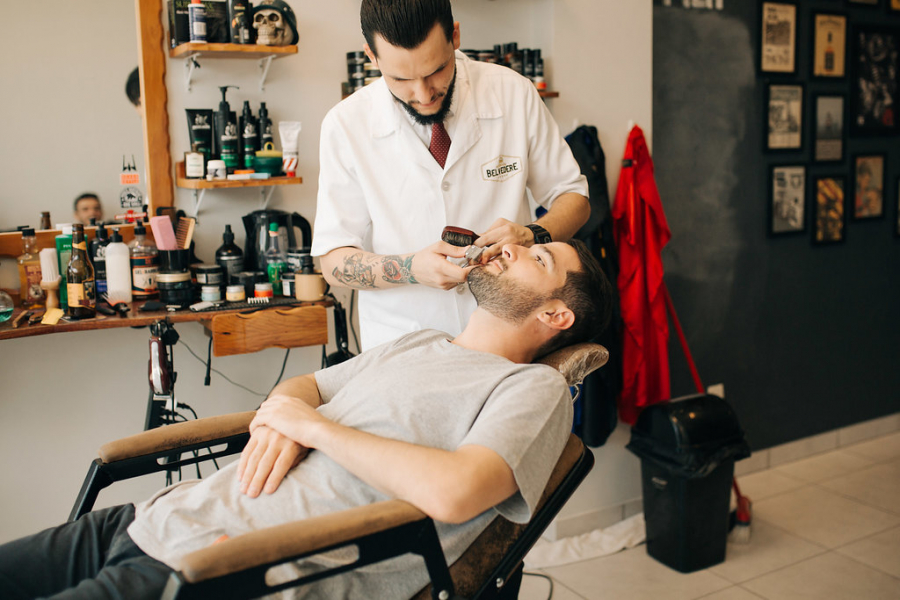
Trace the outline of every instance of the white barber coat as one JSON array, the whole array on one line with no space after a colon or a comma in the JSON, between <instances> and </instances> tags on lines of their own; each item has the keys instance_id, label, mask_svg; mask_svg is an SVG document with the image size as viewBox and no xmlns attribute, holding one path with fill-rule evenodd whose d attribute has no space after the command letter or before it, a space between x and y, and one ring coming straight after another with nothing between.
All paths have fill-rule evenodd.
<instances>
[{"instance_id":1,"label":"white barber coat","mask_svg":"<svg viewBox=\"0 0 900 600\"><path fill-rule=\"evenodd\" d=\"M587 184L556 124L531 82L513 71L493 64L475 62L456 52L457 76L452 142L443 170L417 135L403 107L395 101L383 80L372 83L335 106L326 116L321 127L319 188L311 254L319 257L338 247L356 247L379 254L398 255L419 251L439 240L444 226L451 225L482 233L499 217L523 224L532 223L526 187L537 203L548 209L556 197L571 191L587 196ZM359 292L361 343L364 350L412 331L431 327L455 335L463 329L476 304L466 285L447 291L420 285L401 285L396 288Z\"/></svg>"}]
</instances>

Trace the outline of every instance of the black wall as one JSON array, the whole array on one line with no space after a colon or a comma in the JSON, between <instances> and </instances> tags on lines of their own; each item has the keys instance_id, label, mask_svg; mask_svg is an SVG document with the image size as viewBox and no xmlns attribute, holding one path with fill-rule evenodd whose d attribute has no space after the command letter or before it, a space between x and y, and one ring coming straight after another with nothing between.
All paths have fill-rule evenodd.
<instances>
[{"instance_id":1,"label":"black wall","mask_svg":"<svg viewBox=\"0 0 900 600\"><path fill-rule=\"evenodd\" d=\"M884 6L872 9L833 0L799 1L798 74L769 78L774 82L802 82L805 86L804 150L789 155L764 152L766 79L758 67L760 2L726 0L723 11L654 6L653 154L658 185L673 238L664 251L665 277L704 384L724 383L726 396L735 408L753 449L761 449L900 411L900 238L896 237L900 137L848 138L843 163L819 165L811 159L812 95L821 92L850 93L850 79L822 81L811 77L812 11L837 10L847 14L852 24L889 24L900 31L900 13L889 14ZM767 236L769 167L776 164L806 164L808 175L843 175L852 195L852 156L862 152L886 153L885 219L848 222L844 244L813 246L809 215L813 198L807 200L807 234L771 238ZM695 391L673 328L669 339L673 396Z\"/></svg>"}]
</instances>

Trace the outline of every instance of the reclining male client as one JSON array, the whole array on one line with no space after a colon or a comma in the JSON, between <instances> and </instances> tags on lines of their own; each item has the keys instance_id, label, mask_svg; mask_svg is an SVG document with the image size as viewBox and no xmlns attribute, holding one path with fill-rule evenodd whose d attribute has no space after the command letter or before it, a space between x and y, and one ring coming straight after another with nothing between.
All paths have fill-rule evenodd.
<instances>
[{"instance_id":1,"label":"reclining male client","mask_svg":"<svg viewBox=\"0 0 900 600\"><path fill-rule=\"evenodd\" d=\"M205 479L176 483L142 503L97 510L67 524L0 546L0 597L7 599L43 597L66 598L158 598L168 577L186 554L210 545L218 539L392 498L407 500L435 520L448 563L454 561L498 513L515 522L528 521L568 437L572 422L571 398L564 378L554 369L531 361L553 350L596 337L608 321L611 288L595 260L580 242L525 246L506 245L497 260L471 268L467 281L479 304L462 333L455 338L433 330L414 332L333 367L282 382L261 406L250 426L250 439L239 460ZM283 593L289 598L409 598L428 582L422 559L406 555ZM289 575L334 565L340 556L325 555L282 566Z\"/></svg>"}]
</instances>

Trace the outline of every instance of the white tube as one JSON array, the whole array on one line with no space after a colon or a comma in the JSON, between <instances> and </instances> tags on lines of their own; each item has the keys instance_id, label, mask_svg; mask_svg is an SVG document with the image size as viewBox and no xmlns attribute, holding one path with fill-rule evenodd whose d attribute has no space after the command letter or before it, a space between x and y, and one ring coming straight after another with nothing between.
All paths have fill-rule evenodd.
<instances>
[{"instance_id":1,"label":"white tube","mask_svg":"<svg viewBox=\"0 0 900 600\"><path fill-rule=\"evenodd\" d=\"M288 177L295 177L298 162L299 152L299 134L301 130L301 122L289 121L279 121L279 132L282 144L283 166L283 170Z\"/></svg>"}]
</instances>

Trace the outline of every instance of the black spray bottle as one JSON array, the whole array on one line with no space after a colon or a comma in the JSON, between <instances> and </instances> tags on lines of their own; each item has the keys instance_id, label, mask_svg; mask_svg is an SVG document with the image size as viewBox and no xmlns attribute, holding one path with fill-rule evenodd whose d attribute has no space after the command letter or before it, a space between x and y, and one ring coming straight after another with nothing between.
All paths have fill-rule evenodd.
<instances>
[{"instance_id":1,"label":"black spray bottle","mask_svg":"<svg viewBox=\"0 0 900 600\"><path fill-rule=\"evenodd\" d=\"M89 257L94 267L96 292L98 296L107 292L107 285L106 262L105 258L106 252L106 247L111 242L107 230L102 223L96 231L96 236L91 241L89 247Z\"/></svg>"},{"instance_id":2,"label":"black spray bottle","mask_svg":"<svg viewBox=\"0 0 900 600\"><path fill-rule=\"evenodd\" d=\"M226 224L223 236L223 245L218 248L215 254L215 262L222 268L227 284L238 283L238 274L244 270L243 252L234 242L234 233L232 232L231 225Z\"/></svg>"},{"instance_id":3,"label":"black spray bottle","mask_svg":"<svg viewBox=\"0 0 900 600\"><path fill-rule=\"evenodd\" d=\"M274 140L272 132L272 123L269 117L265 102L261 102L260 105L258 123L258 128L260 139L260 149L265 149L267 141L273 143L274 148Z\"/></svg>"},{"instance_id":4,"label":"black spray bottle","mask_svg":"<svg viewBox=\"0 0 900 600\"><path fill-rule=\"evenodd\" d=\"M238 89L238 86L219 86L222 95L222 99L215 114L215 137L219 158L224 161L229 171L239 166L239 137L237 129L237 121L235 113L231 110L226 98L227 89L232 87Z\"/></svg>"},{"instance_id":5,"label":"black spray bottle","mask_svg":"<svg viewBox=\"0 0 900 600\"><path fill-rule=\"evenodd\" d=\"M241 134L241 145L242 165L246 168L253 168L254 164L253 160L255 156L255 152L260 149L259 146L258 123L252 114L249 101L244 101L242 114L240 118L239 127Z\"/></svg>"}]
</instances>

